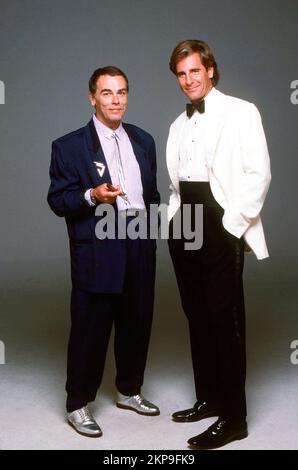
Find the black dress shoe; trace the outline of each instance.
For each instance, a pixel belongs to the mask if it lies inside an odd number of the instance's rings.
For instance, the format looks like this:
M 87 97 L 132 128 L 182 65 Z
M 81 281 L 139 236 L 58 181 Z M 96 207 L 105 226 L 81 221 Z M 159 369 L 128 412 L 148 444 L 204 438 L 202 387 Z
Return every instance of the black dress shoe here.
M 213 449 L 221 447 L 235 440 L 245 439 L 248 436 L 247 425 L 246 421 L 237 422 L 220 418 L 204 432 L 198 435 L 193 437 L 188 440 L 189 447 L 192 449 L 203 450 Z
M 198 421 L 205 418 L 211 417 L 218 416 L 218 414 L 213 408 L 208 406 L 206 402 L 196 402 L 192 409 L 191 408 L 173 413 L 172 417 L 175 422 L 193 422 Z

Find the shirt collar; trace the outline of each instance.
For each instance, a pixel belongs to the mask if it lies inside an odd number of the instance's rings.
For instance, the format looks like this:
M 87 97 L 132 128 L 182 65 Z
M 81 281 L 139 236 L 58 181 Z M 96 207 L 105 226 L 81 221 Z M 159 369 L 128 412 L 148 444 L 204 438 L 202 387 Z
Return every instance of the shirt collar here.
M 190 121 L 192 122 L 193 120 L 198 118 L 198 113 L 200 117 L 200 120 L 207 112 L 207 114 L 215 108 L 216 108 L 218 104 L 217 99 L 219 92 L 213 86 L 212 88 L 209 92 L 204 98 L 205 106 L 205 112 L 201 114 L 200 115 L 196 109 L 189 120 Z
M 99 135 L 111 139 L 113 134 L 116 134 L 117 138 L 121 139 L 123 135 L 124 131 L 124 129 L 121 122 L 120 124 L 116 130 L 113 130 L 104 124 L 98 119 L 97 118 L 95 114 L 93 116 L 93 121 L 96 129 Z

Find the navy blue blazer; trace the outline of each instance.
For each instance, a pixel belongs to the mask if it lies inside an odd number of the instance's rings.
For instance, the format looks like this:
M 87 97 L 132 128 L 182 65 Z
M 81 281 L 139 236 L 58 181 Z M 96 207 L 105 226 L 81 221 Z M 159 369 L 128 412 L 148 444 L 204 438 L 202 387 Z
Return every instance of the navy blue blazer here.
M 84 198 L 84 194 L 86 190 L 104 183 L 112 183 L 103 151 L 92 119 L 86 126 L 54 141 L 52 145 L 52 153 L 50 169 L 50 176 L 51 182 L 47 199 L 50 206 L 56 215 L 65 217 L 70 243 L 71 267 L 71 274 L 73 285 L 83 290 L 98 293 L 118 293 L 122 291 L 125 272 L 125 240 L 111 239 L 98 240 L 95 233 L 95 225 L 99 219 L 95 215 L 95 207 L 90 207 Z M 148 211 L 150 204 L 159 204 L 160 198 L 156 184 L 156 153 L 155 144 L 152 136 L 143 130 L 133 125 L 122 123 L 129 137 L 140 169 L 143 191 L 143 198 Z M 151 255 L 155 256 L 155 240 L 150 240 L 147 245 Z M 101 163 L 105 166 L 105 171 L 100 177 L 94 161 Z M 115 203 L 115 211 L 117 207 Z

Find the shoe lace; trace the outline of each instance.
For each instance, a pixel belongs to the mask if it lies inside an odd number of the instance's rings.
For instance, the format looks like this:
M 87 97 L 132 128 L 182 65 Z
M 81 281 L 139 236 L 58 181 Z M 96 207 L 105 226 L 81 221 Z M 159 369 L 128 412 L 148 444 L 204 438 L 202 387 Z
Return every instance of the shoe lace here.
M 134 396 L 135 400 L 140 404 L 142 404 L 144 400 L 142 396 L 139 394 L 138 394 Z
M 133 396 L 133 397 L 139 404 L 140 405 L 144 408 L 148 409 L 152 407 L 153 405 L 140 394 L 136 395 Z
M 80 416 L 85 423 L 90 422 L 94 419 L 93 418 L 90 412 L 87 407 L 84 407 L 79 410 L 79 412 Z
M 214 427 L 216 430 L 220 430 L 226 423 L 226 420 L 220 420 L 214 423 Z

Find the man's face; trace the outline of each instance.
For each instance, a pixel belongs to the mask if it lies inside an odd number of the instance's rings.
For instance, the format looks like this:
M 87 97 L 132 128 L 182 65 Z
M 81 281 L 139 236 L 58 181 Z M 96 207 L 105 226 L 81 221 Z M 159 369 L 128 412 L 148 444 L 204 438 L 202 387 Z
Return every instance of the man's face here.
M 176 74 L 181 89 L 190 100 L 192 102 L 200 101 L 207 95 L 212 88 L 212 83 L 211 79 L 213 76 L 214 70 L 212 66 L 207 70 L 201 61 L 199 53 L 194 53 L 187 56 L 178 62 L 176 66 Z
M 126 81 L 121 75 L 117 76 L 103 75 L 98 78 L 96 92 L 94 95 L 89 92 L 89 98 L 92 106 L 95 106 L 95 113 L 97 118 L 104 124 L 112 129 L 116 129 L 119 125 L 125 113 L 128 101 L 128 94 Z

